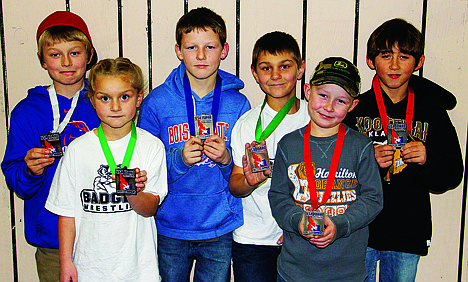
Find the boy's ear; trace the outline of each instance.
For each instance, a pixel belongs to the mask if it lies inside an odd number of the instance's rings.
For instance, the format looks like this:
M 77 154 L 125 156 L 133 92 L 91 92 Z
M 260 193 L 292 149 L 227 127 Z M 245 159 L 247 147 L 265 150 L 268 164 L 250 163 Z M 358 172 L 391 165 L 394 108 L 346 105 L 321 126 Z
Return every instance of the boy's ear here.
M 349 109 L 348 108 L 348 112 L 350 112 L 356 107 L 359 102 L 359 100 L 355 98 L 352 102 L 352 103 Z
M 305 83 L 304 86 L 304 92 L 306 100 L 309 101 L 310 94 L 311 88 L 310 84 L 309 83 Z
M 39 61 L 40 61 L 41 67 L 45 69 L 46 71 L 47 69 L 45 62 L 43 62 L 41 61 L 41 57 L 39 53 L 40 52 L 37 52 L 37 56 Z
M 304 60 L 302 61 L 300 66 L 298 66 L 297 76 L 297 80 L 303 79 L 302 78 L 303 74 L 304 76 L 305 68 L 305 62 Z
M 88 64 L 90 64 L 92 60 L 94 53 L 94 49 L 91 49 L 90 56 L 88 59 L 87 65 Z
M 374 62 L 369 58 L 367 56 L 366 61 L 368 66 L 371 70 L 375 70 Z
M 420 69 L 423 65 L 425 60 L 425 56 L 423 55 L 421 55 L 421 56 L 418 63 L 415 68 L 414 71 L 416 71 Z
M 222 50 L 221 55 L 221 60 L 223 60 L 227 57 L 229 50 L 229 45 L 226 41 L 225 43 Z
M 176 55 L 181 62 L 183 59 L 183 55 L 178 44 L 175 44 L 175 51 Z
M 258 85 L 259 81 L 259 78 L 257 73 L 255 67 L 251 66 L 251 71 L 254 78 Z

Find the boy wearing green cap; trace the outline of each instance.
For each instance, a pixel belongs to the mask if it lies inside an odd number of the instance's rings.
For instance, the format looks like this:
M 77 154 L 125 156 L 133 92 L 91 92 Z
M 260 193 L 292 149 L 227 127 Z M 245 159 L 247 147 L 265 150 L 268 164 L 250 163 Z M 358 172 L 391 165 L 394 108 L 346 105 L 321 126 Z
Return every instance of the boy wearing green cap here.
M 284 232 L 283 248 L 278 260 L 278 281 L 363 281 L 367 275 L 365 260 L 368 232 L 367 225 L 375 218 L 382 208 L 382 193 L 372 140 L 342 124 L 342 120 L 358 103 L 357 97 L 360 90 L 360 77 L 357 68 L 345 58 L 333 57 L 324 60 L 318 64 L 309 84 L 304 85 L 307 100 L 310 124 L 283 137 L 279 143 L 276 154 L 271 187 L 269 193 L 270 206 L 274 217 Z

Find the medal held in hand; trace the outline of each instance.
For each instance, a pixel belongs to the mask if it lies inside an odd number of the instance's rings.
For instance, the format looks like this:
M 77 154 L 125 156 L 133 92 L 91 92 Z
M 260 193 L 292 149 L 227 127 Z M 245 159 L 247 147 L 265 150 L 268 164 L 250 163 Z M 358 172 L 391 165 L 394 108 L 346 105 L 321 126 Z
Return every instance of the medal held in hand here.
M 40 135 L 40 137 L 41 147 L 47 149 L 49 154 L 49 157 L 52 157 L 57 158 L 63 156 L 63 152 L 61 143 L 60 138 L 60 134 L 58 133 L 49 133 L 47 134 Z
M 200 140 L 204 140 L 206 139 L 214 134 L 213 117 L 211 114 L 206 114 L 202 113 L 201 115 L 195 115 L 194 117 L 196 137 L 202 139 Z
M 266 145 L 256 145 L 258 146 L 251 147 L 246 150 L 246 152 L 247 158 L 251 165 L 252 171 L 253 172 L 258 172 L 266 170 L 271 168 L 270 163 L 270 162 Z
M 135 183 L 136 173 L 135 169 L 128 169 L 124 168 L 122 169 L 116 169 L 115 171 L 116 193 L 118 195 L 136 195 L 137 191 Z
M 393 146 L 399 148 L 403 147 L 407 142 L 407 124 L 405 123 L 396 123 L 394 124 L 388 124 L 387 129 L 387 143 L 389 146 Z
M 323 236 L 324 234 L 324 212 L 320 212 L 315 210 L 313 211 L 306 211 L 305 213 L 304 228 L 304 234 L 309 235 Z

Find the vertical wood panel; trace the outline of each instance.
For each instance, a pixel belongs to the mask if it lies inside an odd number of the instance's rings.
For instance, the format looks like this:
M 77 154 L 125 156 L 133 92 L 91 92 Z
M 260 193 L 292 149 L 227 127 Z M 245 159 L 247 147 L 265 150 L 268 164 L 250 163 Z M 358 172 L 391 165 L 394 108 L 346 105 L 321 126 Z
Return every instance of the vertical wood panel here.
M 116 58 L 119 54 L 118 27 L 118 13 L 117 0 L 107 1 L 81 0 L 70 0 L 70 11 L 80 15 L 87 24 L 93 41 L 93 44 L 98 54 L 98 59 L 111 58 Z
M 468 96 L 466 95 L 468 71 L 468 54 L 466 44 L 468 38 L 467 31 L 468 1 L 447 0 L 442 2 L 438 1 L 428 1 L 427 14 L 426 44 L 425 51 L 426 58 L 424 70 L 424 76 L 436 82 L 452 92 L 457 97 L 458 103 L 457 107 L 449 113 L 453 123 L 457 130 L 463 152 L 465 152 Z M 457 281 L 458 256 L 462 195 L 462 185 L 457 188 L 441 195 L 431 195 L 433 218 L 433 232 L 432 245 L 429 251 L 429 255 L 421 260 L 418 281 L 429 281 L 435 278 L 446 281 Z M 465 251 L 463 267 L 466 274 L 467 260 Z M 462 281 L 468 281 L 465 274 Z M 435 263 L 439 260 L 445 263 Z
M 176 56 L 174 47 L 176 42 L 175 37 L 175 29 L 177 21 L 184 13 L 184 0 L 179 0 L 171 1 L 169 5 L 167 1 L 161 0 L 152 1 L 152 22 L 153 58 L 153 88 L 163 83 L 171 71 L 180 63 Z
M 122 18 L 123 40 L 123 56 L 128 58 L 142 69 L 145 78 L 147 81 L 149 77 L 148 50 L 148 39 L 146 30 L 147 20 L 147 2 L 145 1 L 122 0 Z
M 308 12 L 307 34 L 306 67 L 307 65 L 306 75 L 307 83 L 318 62 L 327 57 L 334 56 L 341 56 L 346 58 L 351 61 L 353 57 L 354 31 L 354 9 L 355 5 L 354 1 L 344 0 L 334 0 L 330 1 L 321 1 L 308 6 Z

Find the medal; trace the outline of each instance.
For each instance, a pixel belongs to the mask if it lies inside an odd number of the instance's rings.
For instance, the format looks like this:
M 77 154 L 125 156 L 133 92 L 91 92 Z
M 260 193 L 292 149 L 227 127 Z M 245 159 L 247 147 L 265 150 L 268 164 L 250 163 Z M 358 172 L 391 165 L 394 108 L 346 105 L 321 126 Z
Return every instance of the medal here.
M 40 135 L 41 147 L 47 149 L 49 154 L 49 157 L 53 157 L 55 158 L 63 156 L 63 152 L 59 133 L 50 133 L 46 134 Z
M 99 141 L 107 162 L 112 173 L 115 177 L 117 194 L 136 194 L 135 178 L 136 174 L 134 169 L 127 169 L 130 163 L 132 157 L 136 142 L 137 137 L 135 124 L 132 121 L 132 126 L 130 139 L 126 150 L 122 164 L 122 168 L 118 169 L 115 161 L 106 139 L 101 124 L 98 128 L 98 135 Z
M 63 156 L 63 150 L 60 137 L 61 132 L 63 131 L 68 124 L 74 111 L 76 107 L 81 90 L 84 88 L 84 82 L 80 89 L 74 95 L 72 101 L 71 106 L 69 110 L 65 116 L 62 122 L 60 123 L 60 118 L 59 105 L 56 91 L 53 82 L 49 87 L 48 91 L 53 113 L 53 130 L 45 134 L 40 135 L 41 147 L 48 149 L 49 153 L 49 157 L 53 157 L 58 158 Z
M 126 194 L 135 195 L 137 194 L 137 190 L 135 184 L 136 173 L 135 169 L 126 169 L 126 167 L 123 169 L 117 169 L 115 170 L 116 192 L 117 195 L 124 195 Z
M 304 230 L 304 234 L 309 235 L 323 236 L 324 234 L 324 212 L 320 212 L 315 210 L 311 211 L 306 211 L 305 213 Z
M 194 116 L 195 128 L 195 136 L 201 139 L 201 140 L 205 140 L 206 139 L 214 134 L 213 119 L 213 115 L 209 114 L 202 113 L 201 115 L 196 115 Z
M 296 96 L 292 96 L 288 101 L 280 110 L 275 116 L 272 120 L 262 132 L 262 124 L 261 115 L 265 106 L 267 102 L 266 96 L 260 110 L 260 113 L 257 121 L 255 133 L 256 142 L 259 144 L 269 136 L 276 129 L 295 103 L 296 101 Z M 267 150 L 266 145 L 258 145 L 250 148 L 246 151 L 247 157 L 251 164 L 252 172 L 258 172 L 266 170 L 271 168 L 270 161 Z
M 251 164 L 252 172 L 258 172 L 266 170 L 271 168 L 267 150 L 266 145 L 256 145 L 258 146 L 251 147 L 247 149 L 246 148 L 246 153 L 248 160 Z
M 318 198 L 315 183 L 315 172 L 312 166 L 310 143 L 310 134 L 311 124 L 309 123 L 306 128 L 303 139 L 304 155 L 304 160 L 306 171 L 310 200 L 313 211 L 317 212 L 318 207 L 326 203 L 331 193 L 333 187 L 335 176 L 337 170 L 345 136 L 345 128 L 343 124 L 339 124 L 339 129 L 328 176 L 324 195 L 320 204 L 318 202 Z M 316 222 L 323 225 L 322 221 L 320 221 L 320 213 L 307 215 L 307 210 L 306 212 L 306 217 L 304 229 L 304 234 L 313 234 L 312 232 L 317 233 L 313 235 L 323 236 L 323 229 L 321 233 L 314 229 L 310 229 Z
M 400 148 L 404 146 L 407 142 L 407 136 L 411 134 L 414 106 L 414 91 L 410 88 L 408 88 L 408 99 L 406 111 L 405 122 L 404 124 L 399 123 L 393 124 L 389 124 L 382 93 L 378 80 L 378 76 L 376 75 L 373 80 L 372 84 L 374 91 L 383 129 L 387 136 L 387 143 L 388 145 L 397 147 L 397 154 L 394 155 L 394 161 L 384 177 L 385 182 L 390 183 L 390 174 L 397 174 L 407 166 L 399 156 Z
M 210 136 L 214 135 L 214 131 L 216 127 L 219 108 L 221 92 L 221 79 L 219 75 L 217 75 L 216 80 L 212 105 L 211 114 L 202 113 L 202 115 L 195 115 L 195 103 L 193 98 L 189 80 L 187 74 L 185 74 L 183 83 L 189 128 L 191 136 L 195 136 L 203 140 Z

